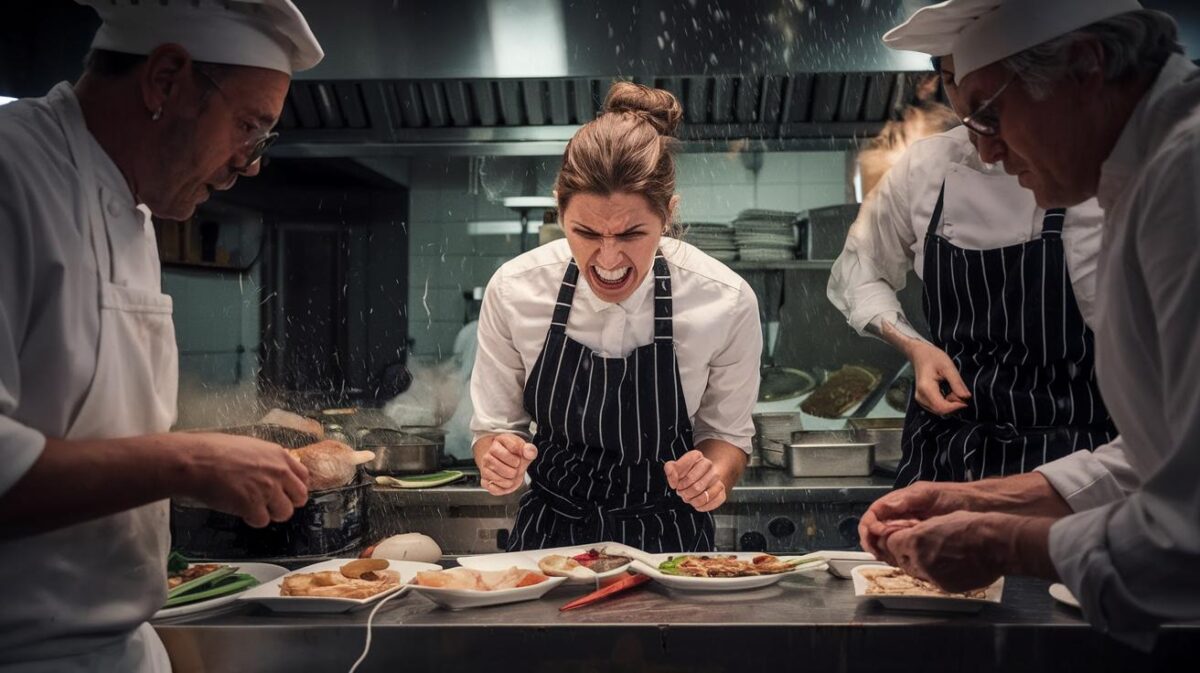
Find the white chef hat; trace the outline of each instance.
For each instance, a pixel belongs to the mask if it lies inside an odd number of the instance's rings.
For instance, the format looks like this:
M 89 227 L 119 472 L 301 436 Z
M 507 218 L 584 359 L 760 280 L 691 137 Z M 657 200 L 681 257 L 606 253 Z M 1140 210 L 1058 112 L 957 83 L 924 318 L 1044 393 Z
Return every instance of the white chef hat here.
M 186 49 L 195 61 L 266 68 L 290 74 L 313 67 L 323 58 L 324 53 L 301 13 L 290 0 L 124 0 L 75 0 L 79 4 L 93 7 L 104 21 L 92 41 L 92 48 L 135 54 L 148 54 L 162 44 L 175 43 Z
M 1137 0 L 946 0 L 918 10 L 902 24 L 887 32 L 883 37 L 884 44 L 894 49 L 923 52 L 935 56 L 953 55 L 956 81 L 960 82 L 969 73 L 1047 41 L 1120 14 L 1144 9 Z

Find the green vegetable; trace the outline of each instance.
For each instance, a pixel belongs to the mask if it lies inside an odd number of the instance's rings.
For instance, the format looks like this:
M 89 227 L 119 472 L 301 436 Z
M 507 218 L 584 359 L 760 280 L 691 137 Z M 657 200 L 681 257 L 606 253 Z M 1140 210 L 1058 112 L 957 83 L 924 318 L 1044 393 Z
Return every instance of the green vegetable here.
M 258 585 L 259 581 L 251 575 L 243 573 L 223 577 L 206 590 L 194 591 L 168 598 L 163 607 L 170 608 L 228 595 Z
M 680 556 L 674 556 L 659 564 L 658 570 L 665 574 L 674 575 L 678 575 L 682 574 L 679 569 L 679 566 L 688 558 L 685 554 Z
M 182 572 L 189 567 L 190 561 L 177 551 L 172 551 L 167 558 L 167 571 L 169 574 Z
M 183 583 L 167 592 L 168 603 L 172 598 L 186 594 L 211 584 L 228 576 L 233 574 L 237 569 L 231 566 L 224 566 L 197 578 Z

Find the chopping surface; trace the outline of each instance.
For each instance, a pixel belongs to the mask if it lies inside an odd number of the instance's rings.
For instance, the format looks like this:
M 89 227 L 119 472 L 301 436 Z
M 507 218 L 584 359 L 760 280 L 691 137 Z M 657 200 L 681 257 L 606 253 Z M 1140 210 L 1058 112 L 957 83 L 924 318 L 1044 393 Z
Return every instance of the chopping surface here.
M 1200 625 L 1165 628 L 1154 654 L 1135 652 L 1090 629 L 1075 610 L 1054 603 L 1045 582 L 1010 577 L 1002 603 L 973 616 L 891 612 L 854 597 L 851 582 L 822 575 L 810 578 L 790 577 L 774 587 L 738 593 L 703 595 L 674 593 L 652 584 L 608 602 L 561 614 L 557 608 L 587 592 L 586 588 L 558 588 L 539 601 L 453 612 L 440 609 L 418 595 L 407 595 L 384 606 L 375 619 L 372 653 L 359 671 L 430 670 L 606 670 L 687 671 L 755 670 L 804 664 L 803 670 L 974 671 L 1047 671 L 1166 670 L 1172 659 L 1200 646 Z M 295 616 L 277 615 L 259 608 L 243 608 L 238 612 L 155 626 L 172 654 L 176 672 L 227 670 L 279 671 L 346 670 L 362 650 L 367 614 Z

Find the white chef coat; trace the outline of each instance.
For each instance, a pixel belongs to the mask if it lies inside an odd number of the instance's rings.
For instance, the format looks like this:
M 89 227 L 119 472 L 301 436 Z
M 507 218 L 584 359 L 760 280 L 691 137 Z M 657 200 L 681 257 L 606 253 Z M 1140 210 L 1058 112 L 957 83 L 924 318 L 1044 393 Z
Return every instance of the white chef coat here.
M 1121 434 L 1119 446 L 1108 445 L 1105 463 L 1075 454 L 1043 466 L 1042 471 L 1060 491 L 1099 482 L 1098 494 L 1080 496 L 1070 503 L 1078 510 L 1114 494 L 1114 478 L 1104 473 L 1106 465 L 1118 471 L 1118 485 L 1140 488 L 1126 497 L 1056 521 L 1050 532 L 1050 554 L 1063 581 L 1078 598 L 1090 623 L 1136 644 L 1149 645 L 1155 625 L 1161 621 L 1200 619 L 1200 408 L 1200 220 L 1200 70 L 1181 54 L 1172 56 L 1130 118 L 1102 169 L 1098 195 L 1106 214 L 1104 241 L 1099 267 L 1096 340 L 1098 383 Z
M 1044 210 L 1037 207 L 1033 193 L 1019 185 L 1016 177 L 1005 174 L 1000 164 L 985 164 L 970 141 L 967 129 L 963 126 L 915 141 L 902 155 L 868 197 L 848 233 L 844 248 L 833 267 L 827 289 L 828 297 L 858 333 L 866 335 L 866 327 L 878 318 L 893 322 L 903 311 L 895 293 L 904 288 L 909 268 L 922 278 L 925 238 L 943 179 L 946 185 L 942 227 L 937 232 L 955 246 L 967 249 L 991 249 L 1028 242 L 1041 235 Z M 1066 262 L 1077 304 L 1086 322 L 1092 326 L 1096 260 L 1100 245 L 1103 213 L 1094 199 L 1068 209 L 1063 231 Z
M 177 362 L 169 298 L 162 295 L 156 245 L 148 211 L 137 203 L 121 173 L 87 129 L 71 85 L 62 82 L 44 98 L 22 100 L 0 108 L 0 494 L 9 490 L 41 455 L 46 437 L 101 438 L 167 431 L 174 417 Z M 165 558 L 168 542 L 166 501 L 91 521 L 0 543 L 0 576 L 7 577 L 0 615 L 0 671 L 159 670 L 168 665 L 163 647 L 146 622 L 165 598 Z
M 708 439 L 719 439 L 749 452 L 754 431 L 751 417 L 757 397 L 762 341 L 756 296 L 743 278 L 692 245 L 665 237 L 660 246 L 671 273 L 674 336 L 680 378 L 696 444 Z M 531 418 L 523 407 L 523 387 L 542 350 L 562 279 L 572 255 L 567 241 L 563 238 L 532 250 L 504 264 L 489 281 L 484 297 L 478 328 L 478 351 L 470 385 L 475 412 L 471 424 L 476 442 L 485 433 L 511 432 L 528 437 Z M 565 333 L 603 357 L 627 357 L 635 348 L 652 343 L 654 310 L 653 273 L 649 273 L 627 300 L 614 305 L 597 298 L 586 281 L 578 283 Z

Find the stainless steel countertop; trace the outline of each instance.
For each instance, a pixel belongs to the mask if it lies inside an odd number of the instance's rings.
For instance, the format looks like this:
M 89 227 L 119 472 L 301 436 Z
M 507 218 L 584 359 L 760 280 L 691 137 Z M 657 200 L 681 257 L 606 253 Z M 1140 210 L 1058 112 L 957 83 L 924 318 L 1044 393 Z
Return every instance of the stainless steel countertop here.
M 775 667 L 816 671 L 872 670 L 905 671 L 1053 671 L 1156 670 L 1200 648 L 1200 624 L 1164 627 L 1154 654 L 1137 653 L 1091 629 L 1076 610 L 1053 603 L 1044 582 L 1020 578 L 1008 579 L 1002 605 L 987 606 L 979 615 L 891 612 L 872 601 L 857 600 L 850 582 L 824 575 L 787 578 L 776 586 L 745 592 L 714 594 L 676 594 L 652 583 L 601 604 L 563 613 L 557 608 L 588 590 L 561 586 L 539 601 L 453 612 L 441 609 L 412 593 L 385 604 L 375 618 L 371 654 L 359 671 L 537 670 L 754 671 Z M 256 606 L 244 606 L 234 612 L 155 626 L 171 654 L 175 673 L 202 671 L 310 671 L 347 670 L 362 650 L 367 612 L 342 615 L 280 615 Z
M 869 503 L 891 489 L 893 477 L 877 473 L 867 477 L 794 478 L 782 470 L 770 468 L 749 468 L 729 496 L 728 503 L 830 502 L 852 501 Z M 431 489 L 402 489 L 377 487 L 374 492 L 383 502 L 401 505 L 477 505 L 490 506 L 517 505 L 523 489 L 503 497 L 492 496 L 479 485 L 478 472 L 474 470 L 462 470 L 468 474 L 463 481 Z

